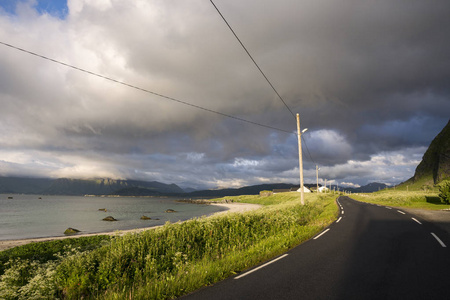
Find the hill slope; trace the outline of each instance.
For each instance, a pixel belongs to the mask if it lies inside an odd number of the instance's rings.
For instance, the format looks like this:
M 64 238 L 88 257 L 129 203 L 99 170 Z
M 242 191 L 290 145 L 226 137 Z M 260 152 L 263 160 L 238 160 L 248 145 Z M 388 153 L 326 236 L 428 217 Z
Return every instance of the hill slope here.
M 418 184 L 422 186 L 433 185 L 450 178 L 450 120 L 439 134 L 434 139 L 425 153 L 420 163 L 416 169 L 413 177 L 403 184 Z

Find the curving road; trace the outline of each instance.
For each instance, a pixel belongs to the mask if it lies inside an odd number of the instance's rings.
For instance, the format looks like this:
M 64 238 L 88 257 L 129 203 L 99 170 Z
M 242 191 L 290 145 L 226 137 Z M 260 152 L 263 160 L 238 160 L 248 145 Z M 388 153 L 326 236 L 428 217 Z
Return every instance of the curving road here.
M 334 223 L 314 238 L 296 247 L 280 257 L 209 287 L 208 286 L 180 299 L 192 299 L 327 299 L 450 299 L 450 234 L 431 223 L 400 209 L 363 203 L 341 196 L 336 200 L 341 209 L 340 215 Z

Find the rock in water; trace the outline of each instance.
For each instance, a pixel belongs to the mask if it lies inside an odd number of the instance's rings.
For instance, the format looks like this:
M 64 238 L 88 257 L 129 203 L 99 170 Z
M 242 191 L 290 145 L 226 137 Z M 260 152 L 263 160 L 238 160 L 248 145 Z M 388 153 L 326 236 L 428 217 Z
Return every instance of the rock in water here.
M 164 212 L 168 213 L 172 213 L 176 212 L 176 211 L 172 209 L 168 209 Z
M 109 216 L 104 218 L 103 217 L 103 221 L 117 221 L 117 219 L 113 218 L 115 217 Z
M 151 220 L 151 218 L 147 216 L 144 215 L 139 219 L 144 220 Z
M 81 231 L 74 228 L 67 228 L 64 233 L 64 234 L 68 235 L 73 234 L 75 234 Z

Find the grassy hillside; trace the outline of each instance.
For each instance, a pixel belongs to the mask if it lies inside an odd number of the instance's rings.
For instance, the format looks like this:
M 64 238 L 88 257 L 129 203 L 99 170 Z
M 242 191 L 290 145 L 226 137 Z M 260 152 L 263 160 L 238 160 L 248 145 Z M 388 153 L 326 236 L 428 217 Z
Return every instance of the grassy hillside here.
M 400 207 L 415 208 L 435 210 L 448 209 L 450 208 L 450 205 L 443 204 L 438 196 L 438 192 L 430 191 L 419 191 L 389 190 L 385 190 L 369 194 L 352 194 L 351 197 L 355 199 L 360 201 L 382 205 Z
M 408 190 L 425 190 L 434 189 L 436 184 L 438 184 L 443 181 L 450 179 L 450 120 L 443 129 L 433 140 L 429 146 L 416 170 L 414 175 L 412 178 L 398 186 L 401 189 L 406 190 L 408 186 Z

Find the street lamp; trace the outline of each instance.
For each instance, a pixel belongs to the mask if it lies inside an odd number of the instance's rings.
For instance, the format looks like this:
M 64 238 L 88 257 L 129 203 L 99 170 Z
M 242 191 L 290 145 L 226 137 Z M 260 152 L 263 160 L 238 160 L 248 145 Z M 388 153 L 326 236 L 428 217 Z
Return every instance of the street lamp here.
M 297 133 L 298 137 L 299 155 L 299 159 L 300 179 L 300 184 L 301 200 L 301 204 L 303 205 L 305 204 L 304 199 L 304 190 L 303 173 L 303 169 L 302 152 L 301 139 L 301 135 L 309 129 L 306 128 L 301 131 L 300 130 L 300 120 L 298 112 L 296 116 L 297 120 Z

